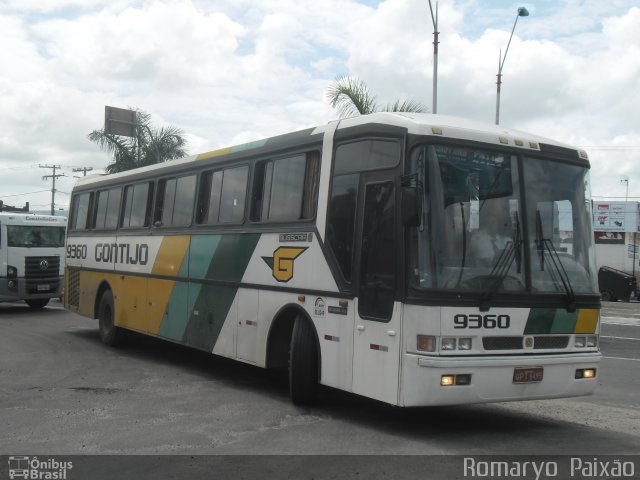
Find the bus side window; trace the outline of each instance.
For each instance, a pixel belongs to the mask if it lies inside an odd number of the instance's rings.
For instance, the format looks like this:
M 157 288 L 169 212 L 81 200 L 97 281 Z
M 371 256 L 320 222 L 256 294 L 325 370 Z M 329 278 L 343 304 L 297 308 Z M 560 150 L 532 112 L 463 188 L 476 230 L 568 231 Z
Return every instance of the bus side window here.
M 247 186 L 247 181 L 249 169 L 247 165 L 223 170 L 205 172 L 201 177 L 196 218 L 196 224 L 242 223 L 244 216 L 244 210 Z
M 221 192 L 219 223 L 242 223 L 244 216 L 244 210 L 246 194 L 248 174 L 248 165 L 224 170 Z
M 70 227 L 71 230 L 84 230 L 88 228 L 89 215 L 93 193 L 82 193 L 84 194 L 75 195 L 72 202 L 72 209 Z
M 99 229 L 115 229 L 118 224 L 118 217 L 121 193 L 121 187 L 113 188 L 112 189 L 99 191 L 97 195 L 97 203 L 94 215 L 94 228 Z
M 316 202 L 319 177 L 319 152 L 311 152 L 310 153 L 260 162 L 256 165 L 252 198 L 251 221 L 293 221 L 313 218 L 315 214 Z
M 158 194 L 154 219 L 154 226 L 158 227 L 179 226 L 189 226 L 191 222 L 194 204 L 196 180 L 196 175 L 183 176 L 185 177 L 164 179 L 159 181 Z
M 149 226 L 150 220 L 151 203 L 153 188 L 153 184 L 149 182 L 127 186 L 125 192 L 122 213 L 121 227 L 126 228 L 145 227 Z

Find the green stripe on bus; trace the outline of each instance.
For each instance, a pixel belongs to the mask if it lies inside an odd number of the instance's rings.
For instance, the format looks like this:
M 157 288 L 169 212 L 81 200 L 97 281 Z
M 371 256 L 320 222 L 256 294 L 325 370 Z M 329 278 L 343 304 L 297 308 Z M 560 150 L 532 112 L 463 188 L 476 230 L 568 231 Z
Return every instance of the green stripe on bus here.
M 550 334 L 573 333 L 574 331 L 578 316 L 578 311 L 570 313 L 564 309 L 542 308 L 532 308 L 529 313 L 528 319 L 525 327 L 524 334 Z
M 189 284 L 185 282 L 174 282 L 170 298 L 167 305 L 165 313 L 158 330 L 158 335 L 165 338 L 180 342 L 184 336 L 184 332 L 187 326 L 188 314 L 190 305 L 188 301 L 189 297 Z M 178 273 L 178 278 L 187 278 L 189 274 L 189 261 L 193 237 L 189 242 Z
M 212 351 L 232 305 L 237 292 L 236 286 L 205 285 L 190 289 L 189 299 L 190 309 L 189 321 L 182 338 L 183 343 L 194 347 Z M 211 255 L 204 279 L 234 282 L 241 281 L 261 235 L 257 234 L 230 234 L 218 236 L 207 236 L 192 243 L 192 257 L 204 263 L 204 259 Z M 202 265 L 198 265 L 199 272 L 204 271 Z M 196 287 L 192 282 L 191 286 Z

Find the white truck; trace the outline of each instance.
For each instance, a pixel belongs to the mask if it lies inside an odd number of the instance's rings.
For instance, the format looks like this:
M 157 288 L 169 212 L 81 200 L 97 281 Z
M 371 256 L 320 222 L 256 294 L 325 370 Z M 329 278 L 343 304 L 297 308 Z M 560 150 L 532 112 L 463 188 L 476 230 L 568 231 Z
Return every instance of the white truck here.
M 31 307 L 36 309 L 45 307 L 52 298 L 62 297 L 65 253 L 66 218 L 55 216 L 0 212 L 0 302 L 12 302 L 23 300 Z

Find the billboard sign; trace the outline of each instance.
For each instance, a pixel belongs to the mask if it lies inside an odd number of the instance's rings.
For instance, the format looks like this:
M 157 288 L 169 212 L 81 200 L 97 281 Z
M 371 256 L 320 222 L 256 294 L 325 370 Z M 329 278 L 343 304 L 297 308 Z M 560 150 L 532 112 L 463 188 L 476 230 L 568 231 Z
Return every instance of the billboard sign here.
M 594 202 L 593 208 L 594 220 L 594 231 L 599 232 L 633 232 L 638 230 L 638 206 L 637 202 Z

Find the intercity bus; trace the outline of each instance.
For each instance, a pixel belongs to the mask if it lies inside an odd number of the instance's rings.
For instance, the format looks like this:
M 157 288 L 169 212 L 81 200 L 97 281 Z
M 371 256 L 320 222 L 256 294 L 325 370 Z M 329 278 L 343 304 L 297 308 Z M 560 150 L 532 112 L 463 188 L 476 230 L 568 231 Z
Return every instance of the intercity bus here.
M 62 296 L 65 250 L 65 238 L 66 218 L 57 216 L 0 212 L 0 302 L 14 302 L 23 300 L 31 307 L 37 309 L 45 307 L 51 299 Z
M 290 395 L 293 403 L 304 404 L 315 400 L 319 384 L 401 406 L 460 404 L 589 395 L 595 388 L 599 362 L 600 299 L 595 268 L 587 153 L 566 145 L 502 127 L 431 114 L 376 113 L 337 121 L 313 128 L 121 173 L 80 179 L 73 191 L 66 250 L 65 305 L 70 310 L 98 320 L 101 340 L 114 346 L 128 329 L 261 367 L 288 370 Z M 479 249 L 490 241 L 484 227 L 492 221 L 501 241 L 488 253 Z

